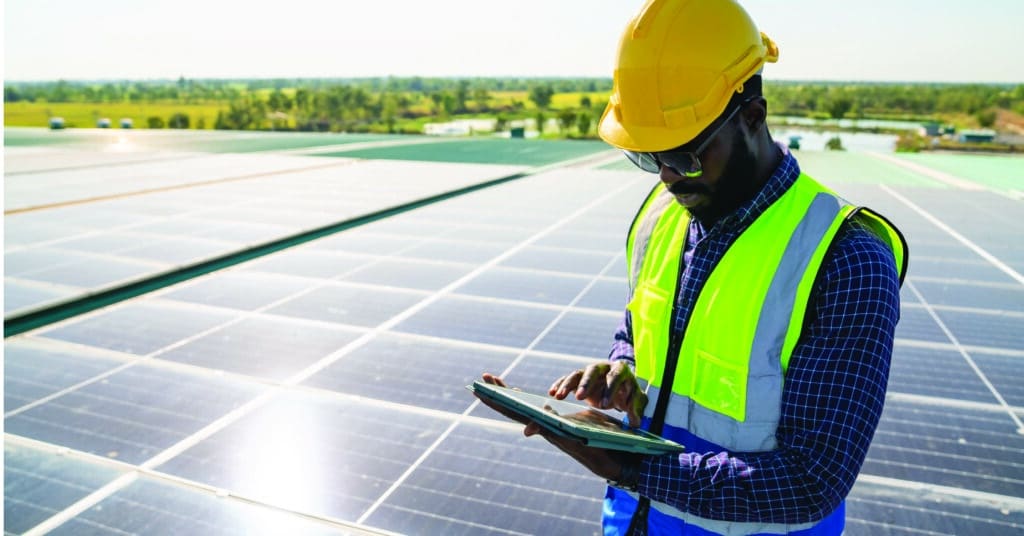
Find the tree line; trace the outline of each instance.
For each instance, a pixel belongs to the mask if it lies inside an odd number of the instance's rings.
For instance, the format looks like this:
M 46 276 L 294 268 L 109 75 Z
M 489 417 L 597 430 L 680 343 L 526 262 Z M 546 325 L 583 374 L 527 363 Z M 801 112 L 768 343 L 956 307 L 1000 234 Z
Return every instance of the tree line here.
M 587 78 L 462 78 L 391 77 L 350 79 L 314 79 L 198 80 L 182 78 L 175 80 L 139 81 L 94 81 L 6 82 L 4 89 L 4 102 L 89 103 L 160 103 L 217 105 L 219 112 L 213 125 L 215 129 L 264 130 L 420 132 L 424 121 L 465 117 L 492 117 L 500 130 L 516 120 L 531 119 L 541 128 L 553 118 L 563 135 L 590 136 L 612 88 L 611 79 Z M 1005 109 L 1024 116 L 1024 84 L 931 84 L 796 82 L 766 80 L 764 89 L 772 114 L 820 118 L 890 118 L 914 120 L 940 120 L 944 116 L 963 114 L 976 117 L 981 125 L 994 122 L 996 110 Z M 166 124 L 162 119 L 147 122 L 152 128 Z M 554 104 L 557 95 L 572 97 Z M 174 123 L 180 126 L 188 118 L 177 117 Z

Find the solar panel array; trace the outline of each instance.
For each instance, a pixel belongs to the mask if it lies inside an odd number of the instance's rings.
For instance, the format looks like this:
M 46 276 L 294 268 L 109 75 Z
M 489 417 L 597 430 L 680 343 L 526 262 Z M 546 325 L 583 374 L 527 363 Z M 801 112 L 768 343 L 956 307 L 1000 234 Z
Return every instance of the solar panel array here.
M 488 370 L 527 390 L 543 392 L 555 377 L 606 355 L 625 300 L 624 232 L 651 184 L 650 177 L 636 172 L 578 168 L 547 171 L 393 216 L 5 340 L 5 533 L 65 533 L 598 534 L 603 484 L 559 452 L 475 403 L 464 386 Z M 868 154 L 800 153 L 805 169 L 851 198 L 887 214 L 910 240 L 911 261 L 885 413 L 860 479 L 849 498 L 847 534 L 1010 534 L 1024 528 L 1024 372 L 1024 257 L 1020 249 L 1019 199 L 987 187 L 967 190 Z M 332 175 L 349 184 L 376 183 L 380 173 L 356 172 L 406 166 L 421 178 L 436 169 L 429 182 L 485 180 L 491 167 L 362 161 L 333 167 L 303 189 L 305 202 L 335 203 Z M 248 179 L 205 199 L 258 196 L 269 215 L 276 187 L 247 189 Z M 176 199 L 185 189 L 154 194 L 150 207 L 190 205 L 201 198 Z M 876 180 L 843 177 L 852 164 L 870 168 Z M 168 226 L 167 236 L 187 234 Z M 253 162 L 281 156 L 259 154 Z

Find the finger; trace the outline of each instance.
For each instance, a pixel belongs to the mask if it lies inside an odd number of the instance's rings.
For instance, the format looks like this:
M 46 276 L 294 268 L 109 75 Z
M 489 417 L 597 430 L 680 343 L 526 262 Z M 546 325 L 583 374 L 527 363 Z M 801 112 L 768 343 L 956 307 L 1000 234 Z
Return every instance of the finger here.
M 524 435 L 528 437 L 541 433 L 542 429 L 536 422 L 530 420 L 526 425 L 523 431 Z
M 636 390 L 636 386 L 635 382 L 626 382 L 620 381 L 617 385 L 612 387 L 610 391 L 612 394 L 605 409 L 612 408 L 622 411 L 627 411 L 631 410 L 632 400 Z
M 597 407 L 601 407 L 602 403 L 602 399 L 607 388 L 606 377 L 608 364 L 594 364 L 587 367 L 576 390 L 576 398 L 579 400 L 585 400 L 591 405 Z
M 628 372 L 628 368 L 624 368 L 620 363 L 616 363 L 615 365 L 611 366 L 605 378 L 607 388 L 604 393 L 601 407 L 605 409 L 613 408 L 621 410 L 625 410 L 627 402 L 632 393 L 633 381 L 626 381 L 632 377 Z
M 630 404 L 627 414 L 628 422 L 632 428 L 639 428 L 642 424 L 642 416 L 648 401 L 647 394 L 637 389 L 632 398 L 632 404 Z
M 584 370 L 578 369 L 563 377 L 556 381 L 549 392 L 550 395 L 558 399 L 563 399 L 571 392 L 576 390 L 584 374 Z
M 482 373 L 482 378 L 484 382 L 489 384 L 494 385 L 501 387 L 507 387 L 507 384 L 499 377 L 489 373 Z

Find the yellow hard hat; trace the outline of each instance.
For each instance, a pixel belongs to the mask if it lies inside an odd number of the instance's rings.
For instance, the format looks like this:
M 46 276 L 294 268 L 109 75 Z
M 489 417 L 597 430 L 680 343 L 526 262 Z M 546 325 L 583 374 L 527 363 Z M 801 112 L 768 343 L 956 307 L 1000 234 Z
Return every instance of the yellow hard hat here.
M 759 72 L 764 63 L 777 61 L 778 49 L 774 42 L 758 30 L 751 18 L 735 0 L 648 0 L 639 13 L 626 27 L 620 42 L 611 97 L 599 124 L 599 133 L 602 139 L 619 148 L 632 151 L 655 152 L 675 148 L 692 140 L 723 112 L 734 93 L 742 91 L 744 82 Z

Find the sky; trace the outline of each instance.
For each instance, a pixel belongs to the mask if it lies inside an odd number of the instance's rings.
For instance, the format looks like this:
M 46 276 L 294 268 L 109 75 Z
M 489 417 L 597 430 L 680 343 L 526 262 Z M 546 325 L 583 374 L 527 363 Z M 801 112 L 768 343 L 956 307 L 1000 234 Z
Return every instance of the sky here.
M 56 80 L 216 78 L 297 78 L 395 76 L 480 77 L 611 77 L 620 31 L 644 2 L 640 0 L 523 0 L 500 2 L 481 0 L 290 0 L 283 2 L 254 2 L 211 0 L 6 0 L 4 7 L 4 80 Z M 1024 83 L 1024 57 L 1021 36 L 1024 19 L 1024 0 L 858 0 L 740 0 L 755 21 L 780 47 L 780 62 L 765 68 L 766 79 L 802 80 L 981 82 Z

